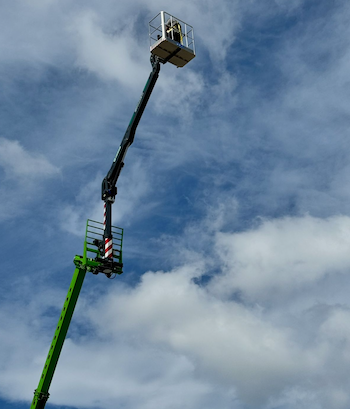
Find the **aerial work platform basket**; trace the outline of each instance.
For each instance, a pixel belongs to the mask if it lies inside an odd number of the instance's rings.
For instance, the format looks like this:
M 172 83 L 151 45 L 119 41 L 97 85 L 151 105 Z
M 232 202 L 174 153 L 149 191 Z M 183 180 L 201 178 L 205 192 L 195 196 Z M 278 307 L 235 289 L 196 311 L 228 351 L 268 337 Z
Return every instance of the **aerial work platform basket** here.
M 182 67 L 195 57 L 195 48 L 193 27 L 188 24 L 164 11 L 161 11 L 157 16 L 152 19 L 149 24 L 150 50 L 152 54 L 157 56 L 164 62 L 170 62 L 178 67 Z

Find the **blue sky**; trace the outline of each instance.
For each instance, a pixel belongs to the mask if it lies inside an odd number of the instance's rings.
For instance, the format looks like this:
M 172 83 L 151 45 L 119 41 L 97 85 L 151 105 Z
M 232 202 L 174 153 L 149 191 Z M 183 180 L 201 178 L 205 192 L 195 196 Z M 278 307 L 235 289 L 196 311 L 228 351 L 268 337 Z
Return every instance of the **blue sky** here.
M 200 409 L 347 409 L 350 405 L 348 373 L 350 368 L 350 307 L 347 293 L 350 285 L 350 151 L 348 140 L 350 121 L 350 28 L 350 6 L 344 1 L 270 0 L 162 1 L 99 1 L 15 0 L 0 5 L 0 82 L 0 221 L 1 225 L 0 348 L 0 408 L 29 408 L 74 269 L 73 256 L 82 253 L 86 218 L 103 221 L 100 185 L 112 162 L 150 72 L 148 22 L 162 9 L 194 26 L 197 57 L 181 70 L 167 64 L 161 67 L 160 76 L 129 151 L 118 184 L 118 194 L 113 209 L 114 224 L 125 228 L 124 274 L 112 281 L 100 276 L 87 275 L 51 387 L 48 408 Z

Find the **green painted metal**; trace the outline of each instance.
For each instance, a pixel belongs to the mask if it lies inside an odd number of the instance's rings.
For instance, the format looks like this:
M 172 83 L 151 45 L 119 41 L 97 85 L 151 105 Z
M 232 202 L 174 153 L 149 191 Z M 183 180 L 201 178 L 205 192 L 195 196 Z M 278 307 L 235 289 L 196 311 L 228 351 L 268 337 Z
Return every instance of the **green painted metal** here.
M 104 259 L 104 240 L 103 235 L 104 231 L 104 227 L 103 223 L 98 222 L 88 219 L 87 221 L 83 256 L 75 256 L 74 261 L 76 267 L 81 268 L 85 267 L 87 271 L 94 274 L 103 273 L 109 277 L 114 274 L 122 275 L 122 266 L 123 268 L 122 257 L 123 229 L 115 226 L 111 226 L 112 235 L 113 235 L 113 260 Z
M 30 409 L 44 409 L 49 396 L 49 390 L 59 358 L 69 327 L 85 276 L 87 271 L 94 274 L 103 273 L 109 278 L 114 274 L 122 274 L 122 255 L 123 229 L 118 227 L 112 226 L 113 240 L 113 261 L 103 259 L 103 224 L 92 220 L 88 219 L 86 227 L 83 256 L 75 256 L 74 263 L 76 266 L 57 326 L 55 332 L 38 386 L 34 393 L 34 397 Z
M 86 271 L 85 269 L 76 268 L 69 288 L 59 320 L 54 335 L 43 370 L 38 387 L 34 393 L 34 397 L 32 402 L 31 409 L 43 409 L 49 396 L 49 389 L 64 342 L 71 320 L 78 297 L 85 277 Z

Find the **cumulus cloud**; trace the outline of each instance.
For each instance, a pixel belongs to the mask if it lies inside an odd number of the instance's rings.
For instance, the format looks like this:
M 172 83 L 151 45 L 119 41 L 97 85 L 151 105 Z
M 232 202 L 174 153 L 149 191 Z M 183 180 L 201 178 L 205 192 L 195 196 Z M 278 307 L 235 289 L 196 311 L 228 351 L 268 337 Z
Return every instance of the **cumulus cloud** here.
M 42 154 L 27 150 L 21 145 L 19 141 L 0 138 L 0 167 L 3 171 L 3 181 L 0 188 L 0 193 L 3 199 L 0 204 L 0 220 L 10 219 L 25 211 L 25 207 L 29 205 L 45 184 L 51 179 L 60 175 L 60 169 L 54 165 Z
M 252 230 L 234 234 L 228 233 L 218 233 L 216 243 L 217 249 L 225 266 L 225 273 L 214 278 L 211 284 L 211 289 L 215 292 L 228 296 L 236 291 L 241 291 L 247 299 L 258 300 L 265 300 L 275 296 L 281 297 L 300 289 L 305 286 L 310 286 L 328 275 L 341 273 L 346 274 L 350 266 L 350 257 L 347 251 L 350 244 L 350 218 L 346 216 L 337 216 L 327 219 L 320 219 L 309 216 L 299 218 L 291 217 L 280 219 L 262 221 L 260 226 Z
M 205 87 L 204 81 L 201 74 L 195 72 L 190 70 L 185 71 L 180 73 L 177 71 L 170 76 L 165 77 L 162 75 L 159 81 L 157 93 L 156 91 L 154 101 L 155 108 L 158 114 L 175 117 L 186 123 L 189 119 L 193 119 L 193 115 L 202 98 L 204 97 Z M 170 73 L 168 69 L 166 73 Z
M 347 389 L 346 377 L 341 378 L 341 374 L 349 368 L 347 349 L 349 335 L 347 325 L 348 310 L 345 306 L 317 305 L 321 301 L 311 297 L 307 307 L 300 303 L 297 295 L 301 287 L 306 286 L 329 275 L 336 281 L 338 272 L 345 274 L 349 266 L 347 235 L 349 221 L 347 217 L 337 217 L 326 220 L 306 216 L 302 218 L 289 218 L 271 222 L 266 221 L 253 231 L 231 234 L 217 233 L 218 247 L 223 249 L 221 267 L 224 274 L 216 276 L 206 285 L 197 285 L 197 279 L 207 272 L 204 263 L 188 264 L 170 272 L 149 272 L 143 275 L 140 284 L 134 289 L 112 293 L 89 313 L 102 336 L 115 338 L 120 332 L 184 355 L 193 363 L 196 376 L 200 379 L 220 384 L 228 388 L 234 384 L 237 395 L 247 407 L 273 408 L 278 402 L 288 408 L 302 400 L 307 390 L 311 407 L 323 407 L 321 401 L 335 408 L 345 408 L 349 398 L 340 391 Z M 289 294 L 289 300 L 282 306 L 279 298 L 286 300 L 285 294 Z M 232 252 L 226 247 L 228 242 L 234 243 Z M 273 306 L 280 308 L 277 319 Z M 326 391 L 319 386 L 327 382 Z M 237 260 L 237 264 L 230 264 L 230 260 Z M 309 385 L 308 390 L 304 387 L 306 380 Z M 103 310 L 106 318 L 101 319 Z
M 77 46 L 77 64 L 95 73 L 108 80 L 115 79 L 126 85 L 127 87 L 136 88 L 140 87 L 144 72 L 144 68 L 138 60 L 137 55 L 142 55 L 140 47 L 136 39 L 132 34 L 133 25 L 129 26 L 115 33 L 103 33 L 101 24 L 97 23 L 98 17 L 92 10 L 83 14 L 76 19 L 72 25 L 72 31 L 78 33 L 75 37 Z
M 221 408 L 258 408 L 271 409 L 279 405 L 287 409 L 302 401 L 302 407 L 345 409 L 348 402 L 348 383 L 350 330 L 348 325 L 349 307 L 342 305 L 320 304 L 320 300 L 314 300 L 306 309 L 297 303 L 299 287 L 321 278 L 328 266 L 333 266 L 341 272 L 348 263 L 346 240 L 349 219 L 338 217 L 326 220 L 306 216 L 265 222 L 254 230 L 240 233 L 218 233 L 217 240 L 224 252 L 217 266 L 224 274 L 204 284 L 200 284 L 201 276 L 209 272 L 205 260 L 188 263 L 170 271 L 150 271 L 144 274 L 136 287 L 119 284 L 110 288 L 108 294 L 102 296 L 85 293 L 81 296 L 74 319 L 73 329 L 65 345 L 52 388 L 52 403 L 90 407 L 98 406 L 112 408 L 116 401 L 138 408 L 161 404 L 165 407 L 211 408 L 214 402 L 220 402 Z M 44 358 L 44 339 L 36 346 L 34 334 L 43 332 L 41 326 L 49 321 L 41 318 L 29 332 L 28 324 L 19 313 L 23 307 L 12 304 L 15 312 L 10 321 L 0 316 L 4 328 L 13 334 L 13 326 L 17 327 L 16 333 L 26 334 L 27 348 L 36 352 L 26 364 L 27 372 L 23 372 L 21 378 L 15 375 L 20 369 L 19 361 L 9 345 L 6 350 L 7 357 L 2 366 L 1 388 L 9 399 L 24 397 L 28 391 L 30 374 L 39 372 Z M 249 302 L 238 294 L 228 297 L 223 287 L 232 288 L 230 278 L 234 283 L 236 271 L 229 277 L 230 260 L 237 259 L 243 265 L 252 259 L 251 268 L 244 271 L 260 290 L 256 290 L 238 275 L 241 291 L 249 295 Z M 58 304 L 46 297 L 43 304 L 36 302 L 30 309 L 31 316 L 43 314 L 50 306 Z M 294 294 L 288 304 L 295 304 L 294 310 L 274 299 L 274 292 L 290 292 Z M 269 292 L 269 308 L 265 308 L 261 294 Z M 231 240 L 235 252 L 227 256 L 227 243 Z M 271 274 L 275 274 L 278 290 L 274 287 Z M 271 252 L 276 252 L 275 263 L 271 262 Z M 305 280 L 299 272 L 300 265 L 304 268 Z M 16 378 L 18 387 L 8 388 Z M 254 248 L 258 256 L 259 264 L 254 257 Z M 283 279 L 278 279 L 278 273 L 283 274 Z
M 170 273 L 158 272 L 145 274 L 139 286 L 135 289 L 123 294 L 111 294 L 93 314 L 101 332 L 115 336 L 121 331 L 144 338 L 158 345 L 165 345 L 178 353 L 187 355 L 195 365 L 197 376 L 218 384 L 235 385 L 238 395 L 247 404 L 254 406 L 266 400 L 271 394 L 278 393 L 302 373 L 308 372 L 312 364 L 305 353 L 288 338 L 288 331 L 275 327 L 260 317 L 257 311 L 251 311 L 236 303 L 227 303 L 211 296 L 204 289 L 197 286 L 191 279 L 200 273 L 200 266 L 186 266 Z M 106 311 L 105 319 L 101 320 L 100 311 Z M 113 311 L 122 311 L 116 316 Z
M 189 357 L 167 348 L 161 348 L 144 338 L 120 332 L 113 334 L 99 331 L 99 326 L 87 317 L 87 312 L 94 312 L 90 303 L 96 304 L 98 298 L 83 293 L 78 303 L 68 336 L 66 340 L 51 390 L 50 402 L 54 404 L 93 408 L 97 406 L 109 409 L 115 407 L 116 402 L 135 408 L 153 408 L 158 405 L 165 407 L 184 407 L 189 409 L 199 407 L 210 409 L 215 402 L 219 402 L 222 408 L 228 408 L 235 395 L 234 391 L 198 378 L 195 373 L 195 366 Z M 2 330 L 0 338 L 2 347 L 0 351 L 1 361 L 0 390 L 3 397 L 12 402 L 29 401 L 36 386 L 48 351 L 51 333 L 47 330 L 54 329 L 64 295 L 62 290 L 51 289 L 27 279 L 25 283 L 25 289 L 15 285 L 11 297 L 16 293 L 16 301 L 1 311 L 0 320 Z M 27 295 L 35 289 L 43 295 L 32 299 Z
M 66 343 L 61 365 L 64 370 L 58 370 L 55 384 L 52 388 L 52 393 L 55 398 L 51 401 L 63 405 L 74 405 L 86 407 L 104 407 L 108 409 L 115 407 L 115 402 L 121 402 L 125 405 L 136 408 L 173 407 L 184 408 L 202 407 L 210 409 L 216 398 L 226 408 L 230 398 L 227 394 L 220 398 L 211 384 L 197 379 L 194 375 L 194 367 L 190 360 L 184 356 L 165 349 L 160 350 L 146 342 L 142 344 L 129 338 L 119 341 L 114 340 L 97 343 L 77 344 L 70 341 Z M 86 354 L 91 356 L 90 360 L 86 361 Z M 85 390 L 88 383 L 89 389 Z
M 59 169 L 53 165 L 42 155 L 35 153 L 31 153 L 25 150 L 18 141 L 14 141 L 4 138 L 0 138 L 0 164 L 9 179 L 14 179 L 20 182 L 31 180 L 30 179 L 50 177 L 59 173 Z

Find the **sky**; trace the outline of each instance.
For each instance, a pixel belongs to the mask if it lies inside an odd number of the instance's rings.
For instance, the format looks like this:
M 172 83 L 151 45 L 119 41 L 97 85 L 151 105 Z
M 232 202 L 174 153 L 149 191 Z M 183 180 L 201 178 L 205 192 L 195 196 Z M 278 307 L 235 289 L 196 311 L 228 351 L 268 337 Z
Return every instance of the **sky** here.
M 0 343 L 0 407 L 4 409 L 29 408 L 74 270 L 73 257 L 82 253 L 87 218 L 103 222 L 103 203 L 100 198 L 100 185 L 110 167 L 151 70 L 147 23 L 163 9 L 194 27 L 196 56 L 187 66 L 178 69 L 169 63 L 161 66 L 159 78 L 126 157 L 113 210 L 113 224 L 124 228 L 124 273 L 114 280 L 87 274 L 51 387 L 47 409 L 350 409 L 350 273 L 350 149 L 348 139 L 350 124 L 350 4 L 344 0 L 205 0 L 179 1 L 14 0 L 0 2 L 0 222 L 1 226 Z

